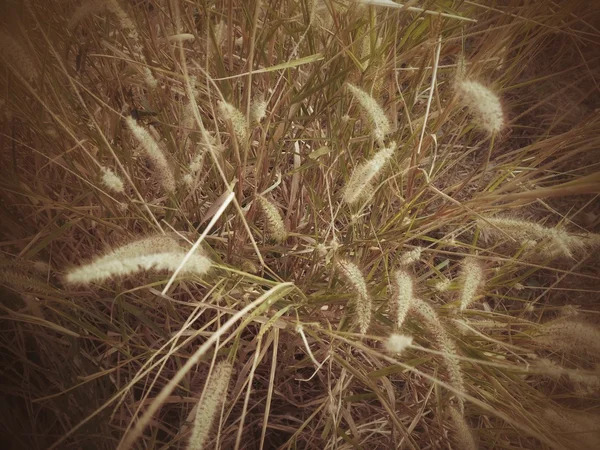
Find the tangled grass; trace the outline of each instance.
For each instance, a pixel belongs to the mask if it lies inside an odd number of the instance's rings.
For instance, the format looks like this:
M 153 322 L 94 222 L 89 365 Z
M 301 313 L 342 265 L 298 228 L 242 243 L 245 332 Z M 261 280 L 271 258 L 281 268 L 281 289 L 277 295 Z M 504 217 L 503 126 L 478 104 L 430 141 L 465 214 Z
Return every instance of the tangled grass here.
M 0 187 L 0 244 L 2 441 L 14 449 L 181 449 L 598 448 L 600 444 L 599 296 L 600 162 L 600 13 L 590 1 L 408 1 L 403 7 L 391 1 L 231 0 L 6 0 L 0 33 Z

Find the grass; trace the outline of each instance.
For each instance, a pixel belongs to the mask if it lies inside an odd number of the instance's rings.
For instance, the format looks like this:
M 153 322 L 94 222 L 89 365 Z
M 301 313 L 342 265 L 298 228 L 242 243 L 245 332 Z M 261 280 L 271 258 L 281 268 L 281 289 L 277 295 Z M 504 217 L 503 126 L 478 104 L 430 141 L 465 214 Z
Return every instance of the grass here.
M 211 448 L 254 449 L 597 448 L 600 443 L 599 259 L 600 195 L 599 11 L 590 1 L 409 1 L 402 8 L 387 1 L 198 0 L 110 1 L 7 0 L 0 36 L 0 217 L 0 344 L 3 441 L 15 449 Z M 105 262 L 102 273 L 93 273 L 93 261 Z

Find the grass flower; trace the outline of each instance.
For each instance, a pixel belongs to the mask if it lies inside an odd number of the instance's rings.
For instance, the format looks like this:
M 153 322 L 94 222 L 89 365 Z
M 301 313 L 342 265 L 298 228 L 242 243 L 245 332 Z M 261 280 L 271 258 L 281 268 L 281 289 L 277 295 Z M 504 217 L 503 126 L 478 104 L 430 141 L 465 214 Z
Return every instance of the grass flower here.
M 124 193 L 125 191 L 123 182 L 120 177 L 113 172 L 110 168 L 103 167 L 101 170 L 102 172 L 102 183 L 109 189 L 117 193 Z
M 479 262 L 473 258 L 468 257 L 463 260 L 461 264 L 462 289 L 460 301 L 460 309 L 463 310 L 469 307 L 469 305 L 475 301 L 476 296 L 484 281 L 484 272 Z
M 138 125 L 136 121 L 131 117 L 127 117 L 126 120 L 127 125 L 138 142 L 140 143 L 141 147 L 157 172 L 157 176 L 165 192 L 169 193 L 173 193 L 176 187 L 175 178 L 166 157 L 158 144 L 146 129 Z
M 392 146 L 380 150 L 368 161 L 357 167 L 352 174 L 344 189 L 343 198 L 346 203 L 353 204 L 370 196 L 372 192 L 372 183 L 382 170 L 394 154 L 395 144 L 390 145 Z
M 240 146 L 245 146 L 248 142 L 250 133 L 248 124 L 246 118 L 242 112 L 232 105 L 224 101 L 218 101 L 218 110 L 223 118 L 230 123 L 234 134 Z
M 351 286 L 357 296 L 355 304 L 357 317 L 357 321 L 361 334 L 365 334 L 370 326 L 372 311 L 372 301 L 368 291 L 366 282 L 360 270 L 356 264 L 346 260 L 337 260 L 337 268 L 346 280 Z
M 475 450 L 479 447 L 476 444 L 471 431 L 464 417 L 464 414 L 452 407 L 450 407 L 450 416 L 454 425 L 455 437 L 457 444 L 457 448 L 464 450 Z
M 396 354 L 400 354 L 407 348 L 411 346 L 413 338 L 412 337 L 394 333 L 389 336 L 385 343 L 385 348 L 388 352 Z
M 415 247 L 415 248 L 409 251 L 402 254 L 398 263 L 401 266 L 409 266 L 420 260 L 422 253 L 423 248 L 419 247 Z
M 352 84 L 346 83 L 347 88 L 358 102 L 360 105 L 369 121 L 375 141 L 381 146 L 384 147 L 384 137 L 391 132 L 391 125 L 385 113 L 382 108 L 374 98 L 366 92 Z
M 561 319 L 544 324 L 540 330 L 540 335 L 534 338 L 538 342 L 556 351 L 561 351 L 569 353 L 600 355 L 600 329 L 590 324 L 578 321 L 570 320 L 559 320 Z
M 227 396 L 227 391 L 232 373 L 233 367 L 231 363 L 227 361 L 222 361 L 216 365 L 211 376 L 206 385 L 202 398 L 198 404 L 190 438 L 187 446 L 187 450 L 203 450 L 206 446 L 210 432 L 218 412 L 220 406 Z
M 459 392 L 464 393 L 465 389 L 464 378 L 461 369 L 458 357 L 458 353 L 454 342 L 448 334 L 446 330 L 434 309 L 421 299 L 414 298 L 411 304 L 411 310 L 418 314 L 425 323 L 425 326 L 434 337 L 438 345 L 440 351 L 444 353 L 444 360 L 447 368 L 450 384 Z M 459 406 L 461 413 L 464 411 L 464 400 L 460 395 L 456 395 L 456 400 Z
M 164 236 L 154 236 L 124 245 L 109 252 L 103 256 L 99 257 L 84 265 L 75 267 L 68 271 L 65 277 L 65 281 L 70 284 L 88 284 L 94 282 L 101 282 L 110 278 L 127 276 L 144 270 L 165 271 L 175 271 L 185 256 L 187 251 L 180 246 L 175 239 Z M 200 275 L 205 274 L 211 266 L 210 260 L 201 254 L 194 254 L 188 261 L 183 269 L 182 273 Z
M 479 127 L 491 133 L 496 133 L 502 130 L 505 125 L 504 115 L 500 98 L 491 89 L 476 81 L 465 79 L 460 79 L 456 85 L 456 89 L 462 102 L 476 119 Z
M 287 239 L 287 232 L 283 220 L 278 210 L 274 204 L 261 195 L 257 195 L 257 200 L 264 214 L 266 221 L 269 235 L 275 242 L 281 243 Z
M 571 234 L 564 230 L 556 227 L 547 227 L 530 221 L 505 217 L 496 217 L 478 220 L 478 226 L 487 234 L 499 238 L 506 238 L 506 234 L 527 247 L 531 247 L 534 242 L 540 244 L 540 250 L 546 256 L 551 258 L 562 257 L 571 257 L 576 253 L 587 247 L 595 248 L 599 244 L 595 241 L 597 235 L 588 234 L 582 237 Z
M 131 41 L 132 47 L 136 52 L 136 57 L 140 59 L 143 64 L 142 71 L 147 86 L 154 89 L 158 86 L 158 82 L 147 65 L 146 59 L 142 50 L 143 48 L 138 31 L 134 23 L 124 9 L 123 9 L 118 0 L 105 0 L 107 9 L 117 17 L 120 27 L 126 34 L 127 38 Z
M 264 98 L 260 98 L 255 100 L 251 103 L 250 116 L 250 123 L 255 124 L 260 123 L 266 116 L 267 106 L 267 102 Z
M 391 300 L 392 310 L 394 313 L 396 326 L 399 330 L 403 325 L 414 297 L 414 282 L 412 276 L 407 272 L 403 270 L 397 270 L 394 274 L 393 280 L 394 284 L 393 294 Z

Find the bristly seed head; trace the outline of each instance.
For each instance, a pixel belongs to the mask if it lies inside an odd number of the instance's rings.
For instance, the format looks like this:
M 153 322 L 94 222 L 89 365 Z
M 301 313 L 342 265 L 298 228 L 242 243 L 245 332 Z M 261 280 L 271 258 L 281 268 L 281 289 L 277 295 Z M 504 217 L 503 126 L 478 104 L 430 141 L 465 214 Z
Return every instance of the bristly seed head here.
M 204 449 L 206 444 L 220 405 L 227 396 L 227 391 L 234 366 L 229 361 L 222 361 L 216 365 L 210 378 L 204 390 L 204 394 L 201 400 L 198 404 L 190 438 L 188 443 L 187 450 L 200 450 Z
M 370 197 L 373 193 L 372 183 L 393 155 L 395 148 L 395 143 L 392 143 L 389 147 L 381 149 L 374 155 L 372 159 L 360 165 L 355 169 L 345 187 L 343 197 L 344 201 L 349 204 L 353 204 L 359 201 Z
M 463 284 L 460 305 L 460 309 L 464 310 L 474 301 L 479 289 L 484 282 L 484 271 L 480 264 L 475 258 L 467 257 L 462 262 L 461 274 L 463 282 Z
M 371 312 L 372 301 L 367 288 L 367 284 L 360 270 L 357 265 L 349 261 L 341 259 L 337 261 L 337 267 L 340 272 L 349 283 L 357 295 L 356 302 L 356 308 L 357 320 L 361 334 L 365 334 L 370 326 L 372 311 Z
M 277 242 L 281 243 L 287 239 L 288 234 L 281 216 L 278 210 L 274 204 L 261 195 L 257 195 L 257 200 L 265 216 L 270 237 Z
M 479 127 L 491 133 L 496 133 L 502 130 L 505 125 L 504 115 L 500 99 L 493 91 L 476 81 L 466 79 L 462 79 L 456 82 L 456 89 L 462 102 L 477 119 Z
M 412 345 L 413 338 L 402 334 L 392 333 L 388 338 L 385 343 L 385 348 L 388 352 L 396 354 L 402 353 L 404 350 Z
M 348 89 L 359 103 L 367 117 L 371 126 L 375 141 L 382 147 L 384 146 L 384 137 L 391 132 L 391 125 L 384 111 L 374 98 L 366 92 L 350 83 L 345 83 Z
M 414 282 L 412 276 L 404 270 L 399 270 L 394 273 L 393 282 L 393 294 L 391 300 L 391 310 L 395 317 L 396 326 L 399 330 L 403 325 L 411 305 L 414 295 Z
M 86 284 L 104 281 L 110 278 L 130 275 L 145 270 L 153 270 L 160 271 L 164 270 L 173 271 L 177 269 L 188 252 L 181 247 L 175 239 L 162 235 L 157 235 L 138 240 L 117 248 L 100 257 L 93 260 L 89 263 L 72 269 L 66 274 L 65 281 L 70 284 Z M 210 260 L 198 252 L 192 255 L 184 267 L 182 273 L 201 275 L 207 272 L 211 266 Z
M 159 145 L 148 131 L 144 128 L 138 125 L 135 119 L 130 116 L 126 118 L 126 123 L 134 136 L 139 143 L 157 172 L 158 177 L 164 190 L 168 193 L 174 192 L 176 187 L 175 178 L 167 160 Z
M 120 177 L 117 175 L 109 168 L 102 167 L 101 172 L 102 170 L 102 181 L 105 186 L 109 189 L 115 192 L 120 193 L 124 193 L 125 189 L 124 188 L 124 184 Z
M 223 118 L 231 123 L 232 128 L 236 138 L 240 146 L 245 146 L 248 142 L 250 133 L 248 124 L 246 118 L 242 112 L 232 105 L 224 101 L 218 101 L 218 107 L 219 111 Z

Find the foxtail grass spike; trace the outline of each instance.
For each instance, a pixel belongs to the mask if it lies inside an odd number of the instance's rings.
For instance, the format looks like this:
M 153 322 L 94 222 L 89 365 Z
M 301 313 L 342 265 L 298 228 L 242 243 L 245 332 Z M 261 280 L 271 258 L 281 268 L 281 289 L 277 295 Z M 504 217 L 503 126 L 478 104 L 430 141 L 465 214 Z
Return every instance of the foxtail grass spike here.
M 246 118 L 242 112 L 232 105 L 224 101 L 218 101 L 218 108 L 221 115 L 224 119 L 230 122 L 236 138 L 240 146 L 245 146 L 249 138 L 249 127 Z
M 231 363 L 227 361 L 223 361 L 216 365 L 210 378 L 204 390 L 203 396 L 198 404 L 191 435 L 188 442 L 187 450 L 201 450 L 205 449 L 212 428 L 220 406 L 226 396 L 233 368 Z
M 394 154 L 395 146 L 393 142 L 390 147 L 383 148 L 376 153 L 372 159 L 360 165 L 355 169 L 345 187 L 343 195 L 344 201 L 349 204 L 353 204 L 370 197 L 373 191 L 372 183 L 383 169 Z
M 452 407 L 450 407 L 450 415 L 454 426 L 455 438 L 458 445 L 457 448 L 464 450 L 477 450 L 478 447 L 476 443 L 472 433 L 466 421 L 463 413 Z
M 257 200 L 264 214 L 266 221 L 268 232 L 271 238 L 280 244 L 287 239 L 287 232 L 282 218 L 278 210 L 274 204 L 261 195 L 257 195 Z
M 504 114 L 499 96 L 490 89 L 482 84 L 476 81 L 465 79 L 461 79 L 457 81 L 456 88 L 462 103 L 467 107 L 471 114 L 475 117 L 478 127 L 487 131 L 491 134 L 500 132 L 504 128 L 505 124 Z
M 346 83 L 347 88 L 358 102 L 363 110 L 370 124 L 375 141 L 382 147 L 384 146 L 384 137 L 391 132 L 391 125 L 383 109 L 373 97 L 363 90 L 352 84 Z
M 394 333 L 388 337 L 385 343 L 385 349 L 389 352 L 395 354 L 399 354 L 403 352 L 407 348 L 411 346 L 413 339 L 412 337 L 400 334 Z
M 114 277 L 121 277 L 147 270 L 161 271 L 165 270 L 171 272 L 176 271 L 187 252 L 173 239 L 162 235 L 147 238 L 124 245 L 113 250 L 104 255 L 93 260 L 87 264 L 74 268 L 67 272 L 64 280 L 69 284 L 87 284 L 95 282 L 101 282 Z M 201 275 L 207 272 L 211 266 L 210 260 L 201 254 L 194 254 L 187 262 L 182 272 L 184 274 L 192 274 Z
M 394 273 L 393 281 L 394 285 L 392 300 L 392 310 L 395 316 L 396 327 L 400 329 L 403 325 L 414 297 L 414 282 L 412 276 L 407 272 L 403 270 L 399 270 Z
M 467 257 L 462 262 L 461 273 L 463 286 L 462 289 L 460 303 L 460 309 L 463 310 L 467 308 L 475 301 L 478 291 L 484 282 L 484 272 L 479 262 L 473 258 Z
M 176 187 L 175 178 L 167 160 L 165 155 L 158 144 L 146 129 L 138 125 L 136 121 L 131 117 L 126 117 L 126 123 L 134 136 L 141 146 L 157 173 L 156 174 L 165 192 L 169 193 L 173 193 Z
M 372 301 L 368 291 L 367 285 L 362 273 L 356 264 L 346 260 L 338 260 L 337 267 L 340 272 L 353 289 L 356 295 L 356 300 L 355 305 L 356 309 L 357 321 L 361 334 L 365 334 L 370 326 L 372 311 L 371 312 L 372 304 L 371 306 Z
M 444 359 L 447 369 L 450 383 L 459 393 L 465 393 L 465 384 L 458 357 L 458 353 L 454 342 L 447 332 L 435 310 L 431 306 L 421 299 L 414 298 L 411 304 L 412 308 L 423 320 L 427 329 L 434 337 L 438 345 L 439 349 L 444 355 Z M 460 394 L 455 396 L 460 412 L 464 413 L 464 400 Z
M 125 189 L 122 179 L 117 175 L 109 168 L 104 168 L 103 166 L 102 171 L 102 181 L 105 186 L 109 189 L 117 193 L 124 193 Z

